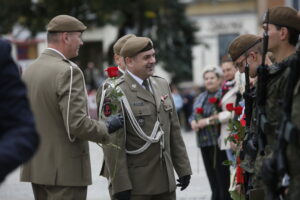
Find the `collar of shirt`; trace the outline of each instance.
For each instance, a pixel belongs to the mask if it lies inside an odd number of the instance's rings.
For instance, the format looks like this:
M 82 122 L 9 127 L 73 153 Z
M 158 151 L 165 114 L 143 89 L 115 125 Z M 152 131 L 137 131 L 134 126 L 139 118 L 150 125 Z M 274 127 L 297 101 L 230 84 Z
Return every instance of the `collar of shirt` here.
M 143 81 L 143 80 L 129 71 L 128 69 L 127 71 L 130 76 L 132 76 L 132 78 L 133 78 L 144 88 L 146 88 L 142 85 Z
M 61 52 L 53 48 L 46 48 L 53 51 L 54 51 L 60 55 L 65 59 L 68 60 Z
M 124 69 L 123 71 L 118 65 L 118 69 L 123 75 L 125 73 Z

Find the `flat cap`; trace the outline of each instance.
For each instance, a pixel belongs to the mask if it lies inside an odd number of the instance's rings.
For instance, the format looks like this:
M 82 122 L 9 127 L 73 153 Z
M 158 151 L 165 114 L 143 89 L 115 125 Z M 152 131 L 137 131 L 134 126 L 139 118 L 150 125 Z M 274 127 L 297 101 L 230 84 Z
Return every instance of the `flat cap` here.
M 229 54 L 232 60 L 233 61 L 234 61 L 240 57 L 240 56 L 246 52 L 251 48 L 262 41 L 262 39 L 258 36 L 250 34 L 247 34 L 239 36 L 232 41 L 229 46 L 228 51 Z
M 136 55 L 141 52 L 147 51 L 153 48 L 153 44 L 150 38 L 144 37 L 132 37 L 128 39 L 122 48 L 120 52 L 120 55 L 124 57 L 132 57 Z
M 289 7 L 279 6 L 278 7 L 274 7 L 269 9 L 269 23 L 272 24 L 286 27 L 294 29 L 299 32 L 300 32 L 300 14 L 298 14 L 297 10 L 294 9 Z M 263 20 L 263 23 L 266 23 L 266 13 Z
M 67 15 L 59 15 L 51 19 L 51 20 L 47 26 L 47 31 L 50 32 L 83 32 L 87 27 L 80 21 L 74 17 Z
M 120 55 L 120 53 L 121 49 L 128 39 L 132 37 L 137 37 L 133 34 L 127 34 L 123 36 L 116 41 L 113 47 L 114 54 Z

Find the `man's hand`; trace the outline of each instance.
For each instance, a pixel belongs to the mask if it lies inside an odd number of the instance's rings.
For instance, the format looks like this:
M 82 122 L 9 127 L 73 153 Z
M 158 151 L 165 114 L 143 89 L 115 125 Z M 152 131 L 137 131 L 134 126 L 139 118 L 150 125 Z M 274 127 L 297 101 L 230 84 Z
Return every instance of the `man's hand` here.
M 118 114 L 114 115 L 113 115 L 109 117 L 106 121 L 106 125 L 108 129 L 108 133 L 112 133 L 123 127 L 123 124 L 124 120 L 122 115 Z
M 130 200 L 131 192 L 131 190 L 127 190 L 125 191 L 119 192 L 114 195 L 114 199 L 115 198 L 118 200 Z
M 189 184 L 190 183 L 191 175 L 186 175 L 182 177 L 181 177 L 178 179 L 177 180 L 178 183 L 177 186 L 182 188 L 180 189 L 181 191 L 185 189 Z

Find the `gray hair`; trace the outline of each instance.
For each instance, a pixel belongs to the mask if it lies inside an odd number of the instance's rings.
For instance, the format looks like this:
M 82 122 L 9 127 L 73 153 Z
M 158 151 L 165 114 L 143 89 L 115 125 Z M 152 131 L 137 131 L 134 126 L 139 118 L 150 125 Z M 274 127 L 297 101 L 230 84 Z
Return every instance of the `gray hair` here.
M 57 43 L 59 40 L 59 34 L 61 34 L 61 32 L 47 32 L 47 42 L 50 43 Z
M 205 74 L 209 72 L 210 72 L 214 73 L 217 77 L 219 80 L 222 76 L 223 75 L 221 70 L 220 67 L 208 67 L 204 69 L 203 74 L 203 79 L 205 75 Z

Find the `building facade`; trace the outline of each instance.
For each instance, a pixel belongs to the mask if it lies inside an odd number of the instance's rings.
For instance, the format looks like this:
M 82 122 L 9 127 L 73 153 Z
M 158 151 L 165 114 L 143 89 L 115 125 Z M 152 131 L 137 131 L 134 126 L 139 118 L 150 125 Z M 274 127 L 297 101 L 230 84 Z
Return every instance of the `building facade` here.
M 200 29 L 196 35 L 199 45 L 193 47 L 193 82 L 197 85 L 203 85 L 202 71 L 207 67 L 216 66 L 220 66 L 221 62 L 227 59 L 227 52 L 228 46 L 232 39 L 239 35 L 248 33 L 253 34 L 257 34 L 258 32 L 257 5 L 255 0 L 219 0 L 203 1 L 197 0 L 187 5 L 187 14 L 192 20 L 196 22 Z

